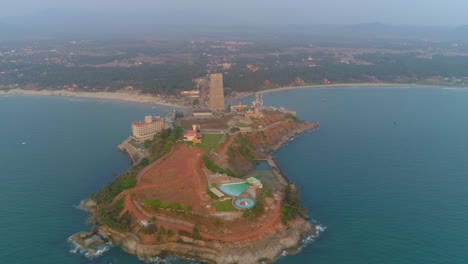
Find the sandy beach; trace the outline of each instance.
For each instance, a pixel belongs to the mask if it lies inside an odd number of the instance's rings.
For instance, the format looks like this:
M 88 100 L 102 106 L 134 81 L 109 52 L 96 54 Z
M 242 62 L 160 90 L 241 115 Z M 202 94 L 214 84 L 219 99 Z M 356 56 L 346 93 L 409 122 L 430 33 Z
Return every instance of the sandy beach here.
M 350 87 L 390 87 L 388 86 L 395 87 L 405 87 L 412 86 L 410 87 L 423 86 L 427 86 L 429 85 L 415 84 L 410 84 L 388 83 L 337 83 L 335 84 L 328 84 L 324 85 L 322 84 L 297 86 L 293 86 L 281 87 L 269 89 L 258 91 L 259 94 L 271 93 L 276 92 L 291 90 L 303 89 L 322 88 L 327 88 Z M 231 99 L 241 99 L 250 96 L 257 92 L 244 92 L 238 93 Z
M 165 101 L 159 97 L 150 95 L 131 93 L 119 92 L 79 92 L 63 90 L 30 90 L 16 89 L 12 89 L 7 91 L 0 91 L 0 95 L 26 95 L 49 96 L 59 96 L 72 97 L 89 98 L 110 100 L 114 100 L 130 102 L 139 103 L 151 104 L 174 107 L 181 108 L 185 108 L 185 106 L 178 105 L 170 103 Z
M 292 86 L 275 88 L 259 91 L 259 93 L 266 93 L 282 91 L 298 89 L 317 88 L 341 87 L 375 87 L 396 86 L 416 86 L 412 84 L 406 84 L 384 83 L 337 83 L 335 84 L 330 84 L 322 85 L 324 84 L 316 85 Z

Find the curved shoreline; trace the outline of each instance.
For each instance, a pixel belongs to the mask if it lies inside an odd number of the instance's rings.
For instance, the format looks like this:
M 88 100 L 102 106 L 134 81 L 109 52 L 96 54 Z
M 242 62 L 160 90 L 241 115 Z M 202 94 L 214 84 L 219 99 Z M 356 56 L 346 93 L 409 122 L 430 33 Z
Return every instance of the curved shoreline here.
M 152 104 L 156 105 L 179 108 L 188 108 L 184 106 L 162 101 L 162 99 L 158 97 L 150 95 L 130 93 L 120 92 L 80 92 L 61 90 L 30 90 L 16 89 L 12 89 L 7 91 L 0 91 L 0 96 L 5 95 L 23 95 L 46 96 L 59 96 L 73 98 L 79 98 L 98 99 L 129 102 L 134 103 Z
M 407 87 L 416 88 L 425 88 L 423 87 L 434 88 L 439 87 L 443 88 L 464 89 L 468 89 L 468 87 L 464 86 L 453 86 L 438 84 L 422 84 L 388 83 L 335 83 L 331 84 L 310 84 L 298 86 L 287 86 L 268 89 L 256 91 L 244 92 L 239 93 L 234 96 L 233 99 L 241 99 L 250 96 L 254 95 L 256 93 L 263 94 L 279 92 L 291 90 L 311 89 L 318 88 L 316 89 L 325 88 L 373 88 L 386 88 L 384 87 L 403 88 Z

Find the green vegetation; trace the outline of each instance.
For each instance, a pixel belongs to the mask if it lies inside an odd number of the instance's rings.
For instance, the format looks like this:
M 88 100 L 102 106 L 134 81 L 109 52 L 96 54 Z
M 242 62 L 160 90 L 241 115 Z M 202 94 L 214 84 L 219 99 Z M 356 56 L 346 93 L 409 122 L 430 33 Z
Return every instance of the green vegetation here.
M 201 237 L 198 226 L 196 224 L 193 228 L 192 234 L 192 238 L 195 240 L 201 240 Z
M 205 74 L 203 65 L 189 64 L 144 64 L 137 67 L 98 67 L 86 65 L 78 66 L 52 64 L 42 65 L 38 63 L 30 63 L 26 62 L 19 65 L 14 65 L 25 75 L 20 78 L 15 75 L 7 75 L 2 76 L 2 83 L 7 84 L 17 84 L 22 87 L 33 83 L 41 88 L 54 89 L 62 89 L 66 85 L 76 84 L 80 87 L 87 87 L 99 90 L 114 91 L 128 85 L 142 88 L 143 92 L 148 93 L 161 93 L 176 94 L 178 90 L 182 90 L 193 85 L 192 78 Z
M 190 211 L 190 207 L 188 205 L 184 204 L 183 205 L 182 203 L 181 208 L 184 212 L 184 213 L 188 213 Z
M 176 119 L 183 118 L 184 117 L 184 113 L 180 111 L 176 111 L 175 113 L 175 117 Z
M 145 233 L 143 234 L 151 235 L 156 234 L 158 231 L 158 226 L 154 224 L 150 224 L 146 226 L 144 226 L 141 228 L 141 232 Z
M 196 146 L 204 149 L 208 151 L 209 151 L 216 147 L 224 135 L 222 134 L 203 134 L 202 143 L 196 145 Z
M 171 150 L 173 146 L 176 141 L 180 140 L 183 134 L 183 127 L 174 127 L 174 129 L 168 129 L 164 130 L 156 135 L 155 135 L 153 144 L 150 149 L 150 157 L 148 157 L 148 162 L 151 163 L 166 154 Z
M 239 132 L 241 130 L 237 127 L 233 127 L 231 128 L 230 128 L 229 132 L 230 130 L 230 134 L 231 133 Z
M 106 225 L 116 230 L 125 231 L 129 230 L 133 219 L 131 215 L 127 211 L 121 218 L 120 215 L 124 207 L 124 199 L 120 198 L 112 204 L 107 205 L 99 208 L 97 216 L 100 222 L 101 223 Z
M 226 174 L 233 177 L 236 177 L 236 174 L 232 171 L 228 169 L 223 168 L 217 165 L 212 161 L 207 157 L 209 156 L 204 156 L 203 159 L 205 166 L 211 171 L 215 173 Z
M 215 202 L 214 204 L 216 208 L 216 210 L 220 212 L 231 211 L 238 211 L 238 209 L 234 207 L 232 203 L 232 199 L 225 199 L 227 200 L 219 201 Z
M 150 140 L 146 140 L 141 146 L 141 148 L 145 149 L 149 148 L 152 144 Z
M 170 229 L 167 231 L 167 235 L 169 238 L 175 235 L 174 231 Z
M 300 119 L 296 116 L 292 114 L 287 114 L 287 118 L 289 118 L 293 120 L 297 123 L 303 123 L 304 121 Z
M 69 45 L 56 40 L 48 41 L 47 45 L 37 44 L 34 48 L 35 52 L 28 54 L 21 52 L 30 44 L 20 42 L 2 43 L 2 48 L 6 50 L 17 49 L 13 54 L 4 54 L 0 66 L 5 73 L 2 76 L 2 85 L 12 88 L 29 86 L 36 89 L 61 89 L 75 83 L 81 91 L 115 91 L 129 85 L 146 93 L 170 94 L 174 95 L 181 91 L 194 86 L 192 79 L 206 75 L 207 69 L 206 65 L 213 62 L 202 53 L 213 53 L 222 58 L 230 58 L 232 68 L 226 71 L 224 82 L 227 94 L 232 91 L 251 91 L 282 86 L 310 84 L 318 84 L 327 78 L 333 83 L 354 83 L 374 81 L 395 82 L 417 82 L 434 76 L 462 78 L 468 76 L 468 62 L 464 54 L 466 53 L 465 40 L 460 39 L 455 42 L 440 39 L 430 42 L 413 39 L 401 41 L 401 37 L 376 39 L 360 38 L 337 42 L 333 37 L 326 40 L 314 41 L 312 37 L 301 34 L 301 37 L 279 36 L 274 42 L 246 36 L 253 43 L 243 46 L 235 55 L 230 51 L 210 47 L 215 42 L 197 43 L 195 48 L 183 40 L 167 40 L 155 42 L 99 41 Z M 343 48 L 369 50 L 369 53 L 359 54 L 341 50 Z M 140 63 L 139 57 L 156 59 L 157 63 L 145 62 Z M 246 68 L 247 63 L 259 66 L 254 72 Z M 311 51 L 309 45 L 320 48 L 316 51 Z M 182 59 L 181 54 L 186 54 L 191 58 Z M 58 48 L 54 53 L 44 51 Z M 314 61 L 308 61 L 307 56 L 312 56 Z M 196 98 L 192 103 L 197 106 Z M 458 31 L 456 39 L 461 35 Z M 445 54 L 457 54 L 453 56 Z
M 157 199 L 153 199 L 155 200 L 148 200 L 143 203 L 144 205 L 153 209 L 161 209 L 165 210 L 170 209 L 176 211 L 182 210 L 185 214 L 186 213 L 190 210 L 190 207 L 189 206 L 184 204 L 174 203 L 163 202 Z
M 140 144 L 138 144 L 138 142 L 133 139 L 132 138 L 129 142 L 133 147 L 138 149 L 139 147 L 140 149 Z
M 161 206 L 161 201 L 157 199 L 153 200 L 149 200 L 144 202 L 144 205 L 148 207 L 150 207 L 154 209 L 159 209 Z
M 157 243 L 163 241 L 164 237 L 170 238 L 174 236 L 175 234 L 173 230 L 169 229 L 167 229 L 163 226 L 162 225 L 158 227 L 156 224 L 152 223 L 150 223 L 150 224 L 141 228 L 141 232 L 148 235 L 152 235 L 156 236 Z
M 136 183 L 136 176 L 144 166 L 137 165 L 132 167 L 126 172 L 114 181 L 110 183 L 99 192 L 95 197 L 98 204 L 110 204 L 116 195 L 122 192 L 123 190 L 135 187 Z
M 298 192 L 292 189 L 290 185 L 287 185 L 285 191 L 285 195 L 282 202 L 281 218 L 284 224 L 285 223 L 286 223 L 293 219 L 298 215 L 302 215 L 306 214 L 306 209 L 301 206 L 300 203 L 299 196 Z
M 238 145 L 236 147 L 230 146 L 228 150 L 228 154 L 231 159 L 233 159 L 238 152 L 241 156 L 242 156 L 254 162 L 255 158 L 254 154 L 252 153 L 255 151 L 255 147 L 241 134 L 236 137 L 235 141 Z
M 219 199 L 217 195 L 213 193 L 210 189 L 207 189 L 207 192 L 208 194 L 211 198 L 212 199 L 216 200 Z
M 94 197 L 99 207 L 98 212 L 98 221 L 118 230 L 125 230 L 129 225 L 131 223 L 130 214 L 125 214 L 121 217 L 118 216 L 123 207 L 123 201 L 121 198 L 113 204 L 111 203 L 118 194 L 127 189 L 135 187 L 137 182 L 136 177 L 139 172 L 146 166 L 170 151 L 174 143 L 181 138 L 183 130 L 181 127 L 177 127 L 172 130 L 166 130 L 157 135 L 150 150 L 152 155 L 141 162 L 137 165 L 132 166 L 129 170 L 109 184 L 96 195 Z M 181 209 L 185 212 L 189 212 L 189 207 L 186 205 L 181 205 L 177 203 L 171 204 L 157 200 L 153 200 L 147 205 L 157 209 L 166 209 L 170 208 L 177 211 Z M 149 141 L 144 143 L 150 145 Z
M 176 202 L 177 203 L 172 203 L 170 206 L 171 209 L 177 211 L 175 210 L 179 210 L 181 207 L 181 205 L 180 204 Z
M 273 198 L 274 196 L 272 190 L 267 188 L 265 186 L 261 189 L 262 191 L 262 195 L 265 197 Z
M 264 213 L 264 204 L 265 204 L 264 200 L 266 196 L 266 193 L 262 191 L 258 197 L 257 198 L 253 207 L 243 212 L 243 216 L 246 217 L 258 216 Z
M 235 125 L 238 127 L 251 127 L 249 126 L 251 125 L 247 124 L 241 122 L 237 122 Z

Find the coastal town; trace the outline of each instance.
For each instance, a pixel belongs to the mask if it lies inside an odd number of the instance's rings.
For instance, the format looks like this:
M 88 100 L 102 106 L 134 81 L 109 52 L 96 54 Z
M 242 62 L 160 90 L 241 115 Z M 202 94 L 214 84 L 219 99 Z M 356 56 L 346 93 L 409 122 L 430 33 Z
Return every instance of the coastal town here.
M 261 94 L 257 94 L 250 105 L 240 103 L 226 107 L 222 73 L 213 73 L 208 76 L 206 100 L 200 100 L 206 107 L 187 113 L 172 111 L 165 117 L 149 115 L 130 124 L 132 134 L 118 147 L 128 154 L 134 164 L 131 169 L 81 206 L 91 211 L 96 231 L 76 234 L 70 239 L 83 251 L 92 256 L 99 250 L 100 241 L 110 241 L 121 245 L 126 251 L 145 259 L 150 259 L 165 253 L 169 253 L 215 263 L 255 263 L 263 259 L 274 260 L 285 250 L 292 250 L 300 246 L 306 237 L 318 235 L 316 225 L 308 221 L 306 211 L 300 205 L 295 185 L 287 179 L 270 153 L 298 134 L 318 128 L 319 124 L 300 120 L 294 111 L 283 108 L 265 106 Z

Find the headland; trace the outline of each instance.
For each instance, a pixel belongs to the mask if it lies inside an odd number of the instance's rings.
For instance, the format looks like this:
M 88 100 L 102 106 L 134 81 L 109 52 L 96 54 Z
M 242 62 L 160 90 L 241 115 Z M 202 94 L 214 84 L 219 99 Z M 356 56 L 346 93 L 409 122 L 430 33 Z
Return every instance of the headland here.
M 209 117 L 188 117 L 175 119 L 173 128 L 156 131 L 153 140 L 140 140 L 138 132 L 129 138 L 136 149 L 145 149 L 147 155 L 99 193 L 81 205 L 92 213 L 92 221 L 96 226 L 93 231 L 72 236 L 71 240 L 89 255 L 96 254 L 108 241 L 118 244 L 126 251 L 146 260 L 170 254 L 186 257 L 213 263 L 257 263 L 261 261 L 272 262 L 285 252 L 295 253 L 307 237 L 318 237 L 320 226 L 307 220 L 306 210 L 300 204 L 299 195 L 295 185 L 288 180 L 270 154 L 296 135 L 319 128 L 319 124 L 300 120 L 294 112 L 283 108 L 263 107 L 250 108 L 241 105 L 232 107 L 233 112 Z M 148 128 L 153 123 L 153 119 L 145 118 Z

